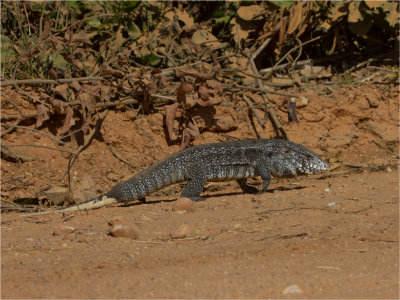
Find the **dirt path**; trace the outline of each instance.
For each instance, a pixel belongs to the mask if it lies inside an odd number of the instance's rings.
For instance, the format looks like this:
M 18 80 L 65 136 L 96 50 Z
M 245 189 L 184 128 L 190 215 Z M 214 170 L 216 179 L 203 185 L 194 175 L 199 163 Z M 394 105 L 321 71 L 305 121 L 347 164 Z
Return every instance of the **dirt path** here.
M 192 212 L 177 213 L 177 202 L 161 197 L 151 198 L 148 203 L 123 207 L 115 206 L 85 213 L 68 216 L 55 215 L 29 218 L 13 213 L 2 215 L 2 298 L 210 298 L 214 297 L 229 298 L 243 297 L 248 298 L 288 297 L 315 298 L 397 298 L 399 283 L 399 248 L 398 171 L 390 169 L 384 172 L 364 173 L 318 179 L 314 177 L 272 181 L 271 191 L 263 195 L 242 195 L 234 182 L 209 186 L 208 198 L 205 202 L 195 203 Z M 139 239 L 111 237 L 107 223 L 117 216 L 123 218 L 126 227 L 135 227 L 139 234 Z M 75 231 L 54 236 L 53 232 L 61 225 L 74 227 Z

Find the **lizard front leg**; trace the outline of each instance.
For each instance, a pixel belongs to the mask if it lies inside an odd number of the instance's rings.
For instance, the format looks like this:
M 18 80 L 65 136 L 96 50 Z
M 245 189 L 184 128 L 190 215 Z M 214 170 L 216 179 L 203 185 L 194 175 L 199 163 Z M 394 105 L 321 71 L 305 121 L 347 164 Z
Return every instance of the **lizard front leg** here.
M 259 193 L 259 190 L 255 187 L 248 185 L 247 184 L 247 178 L 239 178 L 241 179 L 237 179 L 237 181 L 243 192 L 244 193 L 252 194 L 256 194 Z
M 255 194 L 260 194 L 264 193 L 267 189 L 269 185 L 271 177 L 271 173 L 269 168 L 268 168 L 266 163 L 260 162 L 256 164 L 256 173 L 261 176 L 261 177 L 263 181 L 262 188 L 259 190 L 253 186 L 247 185 L 247 178 L 243 178 L 237 179 L 237 181 L 241 188 L 244 193 Z
M 261 194 L 265 192 L 270 184 L 271 174 L 270 168 L 269 168 L 267 163 L 266 162 L 261 160 L 261 161 L 258 162 L 256 166 L 256 171 L 261 177 L 263 181 L 262 188 L 258 193 Z

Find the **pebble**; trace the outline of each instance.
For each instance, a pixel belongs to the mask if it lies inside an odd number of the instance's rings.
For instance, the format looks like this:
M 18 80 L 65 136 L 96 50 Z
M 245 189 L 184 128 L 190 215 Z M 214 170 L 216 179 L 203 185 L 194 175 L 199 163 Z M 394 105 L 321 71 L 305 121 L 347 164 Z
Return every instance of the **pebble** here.
M 193 211 L 194 209 L 193 205 L 193 201 L 188 198 L 182 197 L 183 198 L 179 198 L 174 204 L 172 208 L 172 211 L 174 211 L 180 214 L 187 213 L 185 212 Z
M 337 204 L 335 202 L 331 202 L 326 205 L 329 207 L 334 206 Z
M 282 293 L 284 295 L 297 294 L 301 294 L 303 291 L 295 284 L 291 285 L 290 285 L 285 288 Z
M 190 235 L 190 229 L 188 224 L 181 224 L 179 228 L 175 231 L 170 233 L 170 237 L 174 239 L 177 239 L 184 238 Z
M 132 226 L 126 226 L 122 217 L 119 216 L 114 218 L 107 224 L 111 226 L 110 227 L 109 231 L 112 237 L 123 237 L 127 238 L 138 239 L 139 235 L 137 229 Z
M 63 234 L 68 234 L 73 233 L 76 229 L 74 227 L 70 226 L 63 225 L 59 225 L 55 227 L 53 232 L 53 236 L 57 236 Z
M 62 156 L 66 159 L 69 159 L 70 158 L 72 154 L 67 152 L 62 152 Z
M 37 132 L 34 132 L 33 135 L 34 138 L 38 140 L 42 139 L 41 138 L 41 134 Z

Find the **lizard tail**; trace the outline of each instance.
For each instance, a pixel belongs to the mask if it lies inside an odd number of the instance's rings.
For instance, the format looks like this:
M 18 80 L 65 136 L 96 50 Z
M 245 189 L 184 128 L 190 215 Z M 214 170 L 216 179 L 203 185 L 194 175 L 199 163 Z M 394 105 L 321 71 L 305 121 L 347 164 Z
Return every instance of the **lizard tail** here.
M 104 194 L 97 197 L 80 203 L 69 207 L 61 208 L 54 210 L 49 210 L 41 212 L 29 214 L 25 214 L 21 216 L 33 216 L 44 215 L 54 213 L 66 213 L 84 210 L 89 210 L 98 208 L 118 202 L 117 199 L 111 197 L 107 197 L 107 194 Z

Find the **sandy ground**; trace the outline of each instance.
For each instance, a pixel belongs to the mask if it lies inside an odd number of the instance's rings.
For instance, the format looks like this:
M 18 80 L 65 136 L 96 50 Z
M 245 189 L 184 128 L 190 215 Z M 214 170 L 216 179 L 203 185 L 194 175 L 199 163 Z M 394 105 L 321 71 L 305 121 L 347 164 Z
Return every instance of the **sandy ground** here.
M 392 171 L 356 174 L 318 179 L 314 177 L 274 182 L 271 186 L 271 191 L 263 195 L 242 195 L 234 183 L 225 185 L 223 190 L 206 194 L 210 197 L 204 202 L 194 204 L 190 212 L 180 213 L 173 209 L 176 202 L 163 199 L 149 199 L 149 203 L 125 207 L 115 206 L 64 217 L 59 214 L 39 217 L 24 217 L 14 213 L 2 216 L 2 285 L 4 298 L 224 298 L 276 298 L 280 297 L 331 298 L 397 298 L 399 281 L 398 174 Z M 124 224 L 139 233 L 138 239 L 111 237 L 107 222 L 116 217 L 123 218 Z M 52 235 L 59 226 L 72 226 L 75 232 Z
M 235 182 L 207 184 L 205 190 L 206 202 L 187 203 L 182 199 L 176 201 L 182 186 L 175 185 L 148 198 L 146 203 L 136 202 L 124 206 L 119 204 L 89 212 L 28 217 L 13 211 L 1 214 L 1 290 L 3 298 L 306 298 L 399 298 L 399 192 L 398 153 L 399 121 L 398 86 L 363 86 L 339 88 L 328 94 L 315 90 L 304 93 L 309 102 L 298 110 L 299 122 L 285 124 L 287 117 L 284 111 L 276 110 L 292 142 L 301 143 L 319 154 L 331 164 L 331 171 L 326 174 L 288 179 L 273 179 L 268 192 L 262 195 L 243 195 Z M 80 154 L 71 171 L 71 180 L 75 199 L 79 198 L 87 187 L 96 193 L 105 192 L 114 185 L 178 149 L 179 145 L 168 145 L 163 127 L 163 107 L 150 115 L 134 118 L 136 112 L 131 110 L 111 111 L 105 120 L 100 134 L 89 147 Z M 67 184 L 66 176 L 60 181 L 68 162 L 68 155 L 42 148 L 20 147 L 17 154 L 27 159 L 20 163 L 1 157 L 2 207 L 15 201 L 42 199 L 47 189 Z M 241 103 L 235 103 L 235 108 L 223 103 L 214 110 L 203 108 L 196 111 L 194 117 L 201 128 L 201 137 L 192 144 L 226 140 L 228 136 L 239 138 L 272 137 L 273 130 L 269 123 L 264 131 Z M 53 145 L 47 138 L 25 130 L 17 130 L 3 137 L 3 143 Z M 120 224 L 128 237 L 112 237 L 109 221 Z M 54 134 L 62 124 L 53 119 L 43 130 Z M 111 153 L 110 142 L 118 156 L 130 162 L 130 167 Z M 11 90 L 2 89 L 3 99 L 13 95 Z M 277 97 L 272 100 L 279 104 L 282 99 Z

